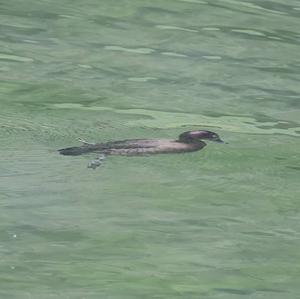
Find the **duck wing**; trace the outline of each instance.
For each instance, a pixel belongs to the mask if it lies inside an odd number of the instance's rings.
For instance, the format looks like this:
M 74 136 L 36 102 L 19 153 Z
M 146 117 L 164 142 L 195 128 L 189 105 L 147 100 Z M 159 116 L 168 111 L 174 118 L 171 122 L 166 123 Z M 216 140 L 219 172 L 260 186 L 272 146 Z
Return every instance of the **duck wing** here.
M 155 146 L 156 144 L 155 140 L 143 139 L 127 139 L 129 140 L 114 141 L 105 143 L 91 144 L 84 144 L 80 146 L 61 149 L 58 150 L 59 153 L 63 155 L 70 155 L 74 156 L 96 151 L 99 152 L 106 150 L 113 149 L 123 149 L 144 148 L 150 148 Z

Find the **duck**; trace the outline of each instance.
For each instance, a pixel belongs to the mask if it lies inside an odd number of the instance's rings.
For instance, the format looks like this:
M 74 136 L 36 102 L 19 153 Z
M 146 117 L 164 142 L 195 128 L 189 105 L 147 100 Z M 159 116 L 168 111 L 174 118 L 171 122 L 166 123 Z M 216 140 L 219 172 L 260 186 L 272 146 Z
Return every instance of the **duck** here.
M 207 140 L 220 143 L 224 143 L 217 133 L 205 130 L 197 130 L 193 131 L 187 131 L 180 134 L 177 139 L 129 139 L 99 143 L 91 143 L 81 140 L 83 144 L 80 146 L 70 147 L 57 150 L 61 155 L 74 156 L 95 152 L 104 155 L 118 155 L 133 156 L 157 154 L 182 153 L 199 151 L 207 145 L 203 140 Z

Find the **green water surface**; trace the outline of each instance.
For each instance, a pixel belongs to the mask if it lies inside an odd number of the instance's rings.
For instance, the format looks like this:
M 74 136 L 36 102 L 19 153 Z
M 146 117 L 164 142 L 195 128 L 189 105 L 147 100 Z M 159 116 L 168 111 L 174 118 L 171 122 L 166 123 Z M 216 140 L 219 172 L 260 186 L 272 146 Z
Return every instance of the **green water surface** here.
M 300 194 L 299 190 L 300 106 L 300 4 L 298 0 L 163 0 L 157 1 L 135 0 L 39 0 L 0 0 L 0 299 L 151 299 L 218 299 L 300 299 Z M 72 157 L 59 156 L 56 149 L 79 144 L 78 137 L 91 141 L 102 141 L 133 138 L 174 138 L 182 132 L 193 129 L 208 129 L 216 132 L 229 144 L 223 145 L 210 143 L 204 150 L 196 153 L 142 157 L 109 157 L 95 172 L 85 166 L 95 155 Z

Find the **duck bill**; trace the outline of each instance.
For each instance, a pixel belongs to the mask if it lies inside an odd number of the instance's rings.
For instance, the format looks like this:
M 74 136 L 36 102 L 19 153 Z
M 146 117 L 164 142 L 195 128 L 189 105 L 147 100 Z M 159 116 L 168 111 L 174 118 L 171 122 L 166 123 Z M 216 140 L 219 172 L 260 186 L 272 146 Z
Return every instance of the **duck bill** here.
M 222 139 L 218 138 L 218 139 L 213 140 L 214 142 L 221 143 L 225 143 Z

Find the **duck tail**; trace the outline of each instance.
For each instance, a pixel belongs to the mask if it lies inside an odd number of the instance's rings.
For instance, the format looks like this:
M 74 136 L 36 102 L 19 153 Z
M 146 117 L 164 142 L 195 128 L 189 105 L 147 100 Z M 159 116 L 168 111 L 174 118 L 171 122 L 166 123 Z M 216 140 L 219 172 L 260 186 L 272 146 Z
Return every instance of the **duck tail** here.
M 82 145 L 84 146 L 74 147 L 65 148 L 63 149 L 59 149 L 58 152 L 63 155 L 67 155 L 74 156 L 81 155 L 86 153 L 91 152 L 96 149 L 94 147 L 90 146 Z

